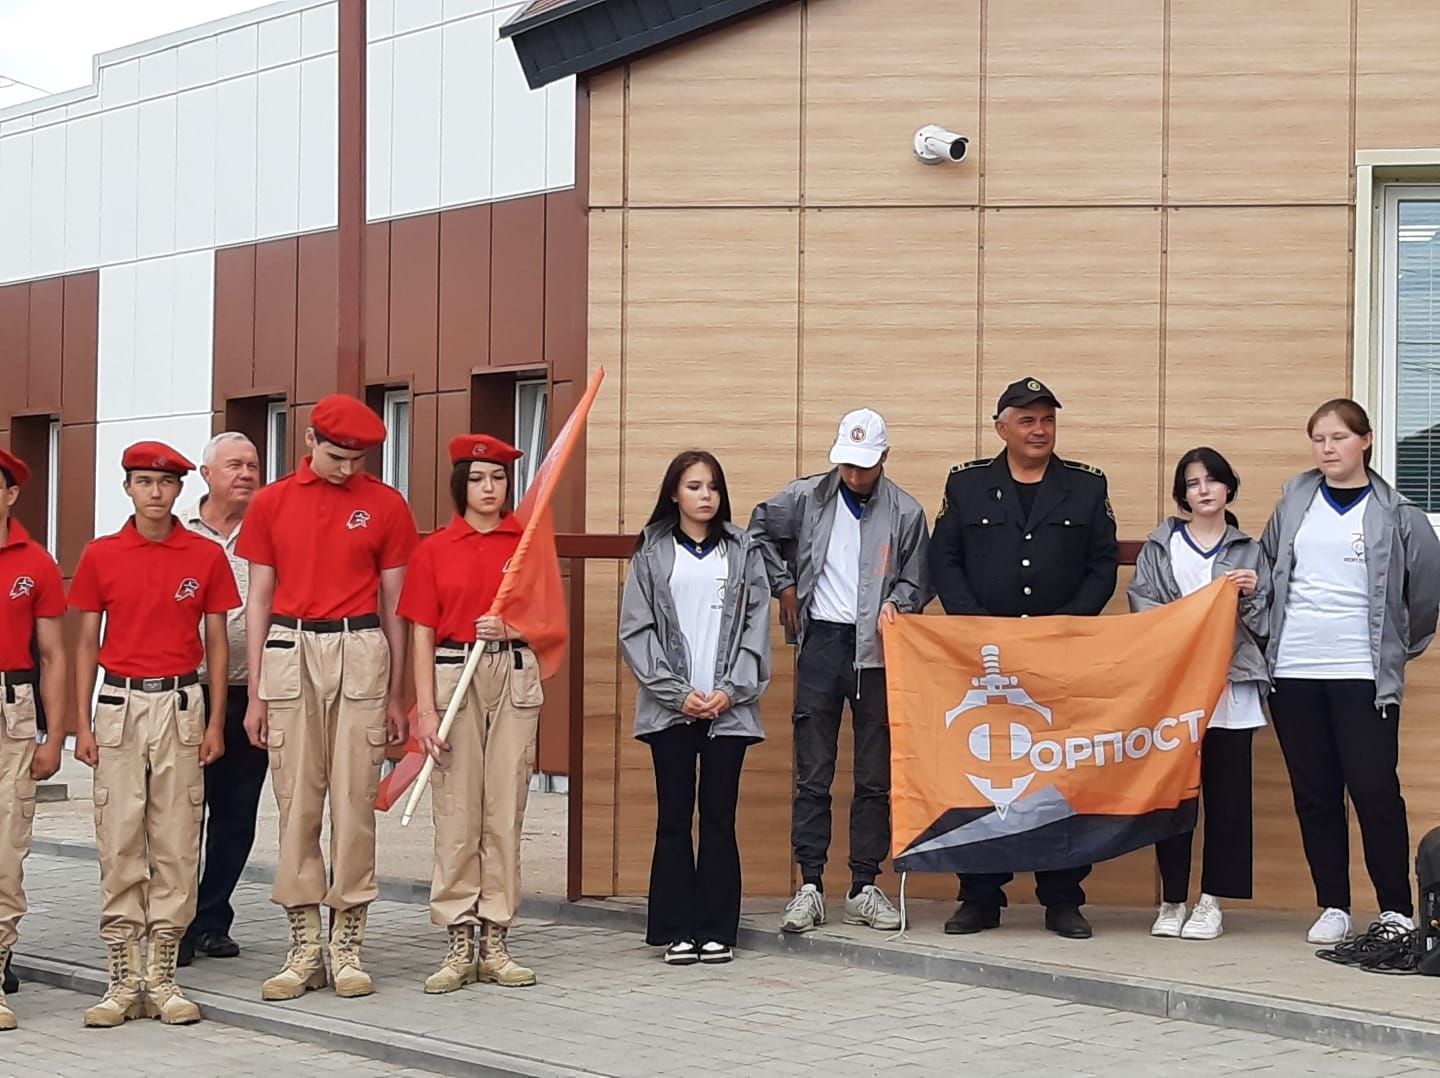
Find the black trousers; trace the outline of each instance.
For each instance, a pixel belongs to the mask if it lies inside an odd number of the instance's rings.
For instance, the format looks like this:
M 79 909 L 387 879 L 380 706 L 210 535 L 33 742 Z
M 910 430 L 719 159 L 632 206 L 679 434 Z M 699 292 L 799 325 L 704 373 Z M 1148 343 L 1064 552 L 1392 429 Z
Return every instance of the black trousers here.
M 203 932 L 229 932 L 235 916 L 230 901 L 253 847 L 259 801 L 268 770 L 268 753 L 251 745 L 242 727 L 249 697 L 245 686 L 230 686 L 225 700 L 225 755 L 204 769 L 205 797 L 204 851 L 196 914 L 186 934 L 193 937 Z M 206 688 L 207 712 L 210 705 Z
M 681 940 L 736 944 L 741 900 L 741 865 L 735 827 L 739 785 L 748 739 L 736 737 L 709 737 L 709 722 L 677 723 L 645 738 L 652 751 L 657 795 L 657 827 L 650 879 L 646 943 L 664 946 Z M 698 767 L 699 837 L 698 859 L 692 839 L 697 793 Z
M 849 867 L 855 883 L 871 883 L 878 876 L 890 844 L 890 738 L 884 669 L 855 670 L 855 626 L 822 622 L 810 622 L 797 662 L 793 717 L 796 788 L 792 809 L 792 844 L 796 861 L 805 877 L 821 876 L 827 860 L 832 828 L 831 794 L 838 754 L 838 740 L 845 703 L 850 705 L 854 738 L 854 790 L 849 823 Z
M 1350 908 L 1349 841 L 1345 801 L 1347 791 L 1359 821 L 1366 864 L 1381 910 L 1413 916 L 1408 823 L 1398 776 L 1399 707 L 1393 705 L 1382 712 L 1375 708 L 1375 683 L 1370 680 L 1278 679 L 1270 697 L 1271 714 L 1287 766 L 1303 843 L 1320 907 Z
M 1203 809 L 1202 892 L 1220 898 L 1245 899 L 1252 897 L 1253 876 L 1252 747 L 1254 730 L 1211 728 L 1206 732 L 1201 749 L 1201 794 Z M 1188 900 L 1194 830 L 1159 841 L 1154 847 L 1162 883 L 1162 897 L 1164 902 L 1179 903 Z
M 1082 883 L 1092 870 L 1091 864 L 1058 870 L 1035 872 L 1037 900 L 1044 906 L 1085 905 L 1086 897 Z M 959 899 L 963 901 L 986 907 L 1005 907 L 1008 901 L 1003 888 L 1014 878 L 1013 873 L 961 873 Z

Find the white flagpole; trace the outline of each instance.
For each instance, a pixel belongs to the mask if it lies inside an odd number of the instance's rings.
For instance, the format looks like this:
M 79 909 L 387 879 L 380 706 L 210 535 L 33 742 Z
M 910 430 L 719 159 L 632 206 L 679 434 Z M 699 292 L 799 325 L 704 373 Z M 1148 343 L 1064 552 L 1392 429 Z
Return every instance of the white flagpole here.
M 456 688 L 448 705 L 439 728 L 438 735 L 441 741 L 446 740 L 475 673 L 479 659 L 484 650 L 484 644 L 477 640 L 467 659 Z M 402 826 L 407 826 L 416 810 L 422 795 L 427 786 L 435 766 L 435 758 L 426 752 L 426 759 L 412 790 L 402 817 Z

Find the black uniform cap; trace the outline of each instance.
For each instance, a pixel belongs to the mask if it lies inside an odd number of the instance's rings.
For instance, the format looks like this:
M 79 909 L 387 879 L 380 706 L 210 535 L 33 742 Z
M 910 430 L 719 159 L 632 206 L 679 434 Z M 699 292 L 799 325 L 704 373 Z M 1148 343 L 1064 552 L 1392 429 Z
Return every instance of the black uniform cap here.
M 1002 393 L 998 400 L 996 407 L 995 420 L 1008 407 L 1024 407 L 1040 401 L 1048 401 L 1058 409 L 1063 406 L 1051 390 L 1035 378 L 1023 378 L 1010 384 Z

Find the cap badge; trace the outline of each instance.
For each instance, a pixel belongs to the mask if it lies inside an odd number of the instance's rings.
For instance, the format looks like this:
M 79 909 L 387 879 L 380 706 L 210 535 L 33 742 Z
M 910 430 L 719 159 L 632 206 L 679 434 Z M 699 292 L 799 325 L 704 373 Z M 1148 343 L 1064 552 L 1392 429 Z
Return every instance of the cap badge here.
M 344 447 L 351 450 L 358 450 L 360 447 L 358 440 L 351 438 L 343 438 L 338 441 Z
M 866 432 L 863 426 L 856 425 L 850 432 L 850 437 L 853 442 L 864 442 L 866 437 Z
M 175 595 L 175 601 L 180 602 L 189 599 L 196 598 L 200 585 L 198 580 L 192 577 L 188 577 L 181 581 Z
M 477 441 L 472 450 L 472 456 L 479 458 L 483 456 L 486 450 L 485 444 Z
M 168 467 L 170 463 L 167 457 L 162 456 L 154 458 L 154 468 L 159 469 L 163 469 Z
M 1039 391 L 1043 388 L 1039 382 L 1032 379 L 1026 382 L 1026 388 L 1032 391 Z

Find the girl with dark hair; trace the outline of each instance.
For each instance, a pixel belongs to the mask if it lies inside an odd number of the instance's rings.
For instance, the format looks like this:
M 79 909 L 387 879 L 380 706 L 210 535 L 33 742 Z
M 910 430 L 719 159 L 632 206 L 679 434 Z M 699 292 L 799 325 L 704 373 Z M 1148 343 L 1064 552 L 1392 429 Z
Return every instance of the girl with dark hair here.
M 1335 399 L 1317 409 L 1306 426 L 1317 467 L 1288 481 L 1261 541 L 1275 572 L 1266 657 L 1273 677 L 1271 713 L 1290 776 L 1296 811 L 1321 913 L 1306 937 L 1313 944 L 1338 945 L 1351 934 L 1348 830 L 1345 797 L 1348 792 L 1360 826 L 1365 859 L 1382 913 L 1359 948 L 1414 931 L 1407 817 L 1397 774 L 1400 706 L 1406 665 L 1430 645 L 1440 608 L 1440 543 L 1425 513 L 1369 468 L 1374 438 L 1365 410 L 1353 400 Z
M 1213 712 L 1201 746 L 1201 792 L 1204 808 L 1201 896 L 1187 919 L 1193 830 L 1155 844 L 1162 882 L 1162 903 L 1150 933 L 1154 936 L 1198 940 L 1216 939 L 1224 930 L 1220 898 L 1249 899 L 1252 893 L 1253 845 L 1252 810 L 1252 742 L 1255 729 L 1266 724 L 1261 704 L 1270 679 L 1256 637 L 1264 633 L 1268 598 L 1268 568 L 1259 544 L 1241 530 L 1229 507 L 1238 492 L 1240 480 L 1224 457 L 1208 446 L 1189 450 L 1176 465 L 1172 497 L 1186 517 L 1169 517 L 1144 543 L 1128 594 L 1133 612 L 1169 603 L 1203 588 L 1222 575 L 1234 581 L 1241 594 L 1234 655 L 1227 685 Z
M 512 467 L 522 454 L 501 440 L 487 435 L 460 435 L 450 441 L 451 493 L 456 513 L 450 524 L 425 538 L 411 559 L 397 612 L 413 624 L 412 655 L 416 700 L 415 739 L 436 761 L 431 787 L 435 832 L 435 860 L 430 903 L 432 923 L 447 927 L 450 947 L 441 967 L 424 982 L 426 993 L 448 993 L 478 981 L 513 987 L 535 985 L 536 974 L 509 955 L 507 937 L 520 903 L 520 844 L 543 694 L 538 661 L 528 645 L 502 618 L 488 614 L 524 530 L 509 509 Z M 440 715 L 449 707 L 471 651 L 483 651 L 445 742 L 439 738 Z
M 667 468 L 654 509 L 632 557 L 621 604 L 619 633 L 622 655 L 638 681 L 635 736 L 651 748 L 656 781 L 657 825 L 650 880 L 646 943 L 666 947 L 664 961 L 677 965 L 730 962 L 737 936 L 741 893 L 741 871 L 735 824 L 740 776 L 747 746 L 764 738 L 758 702 L 770 679 L 769 592 L 762 555 L 747 533 L 733 524 L 723 469 L 712 454 L 694 449 L 677 455 Z M 691 840 L 697 796 L 698 764 L 699 859 Z

